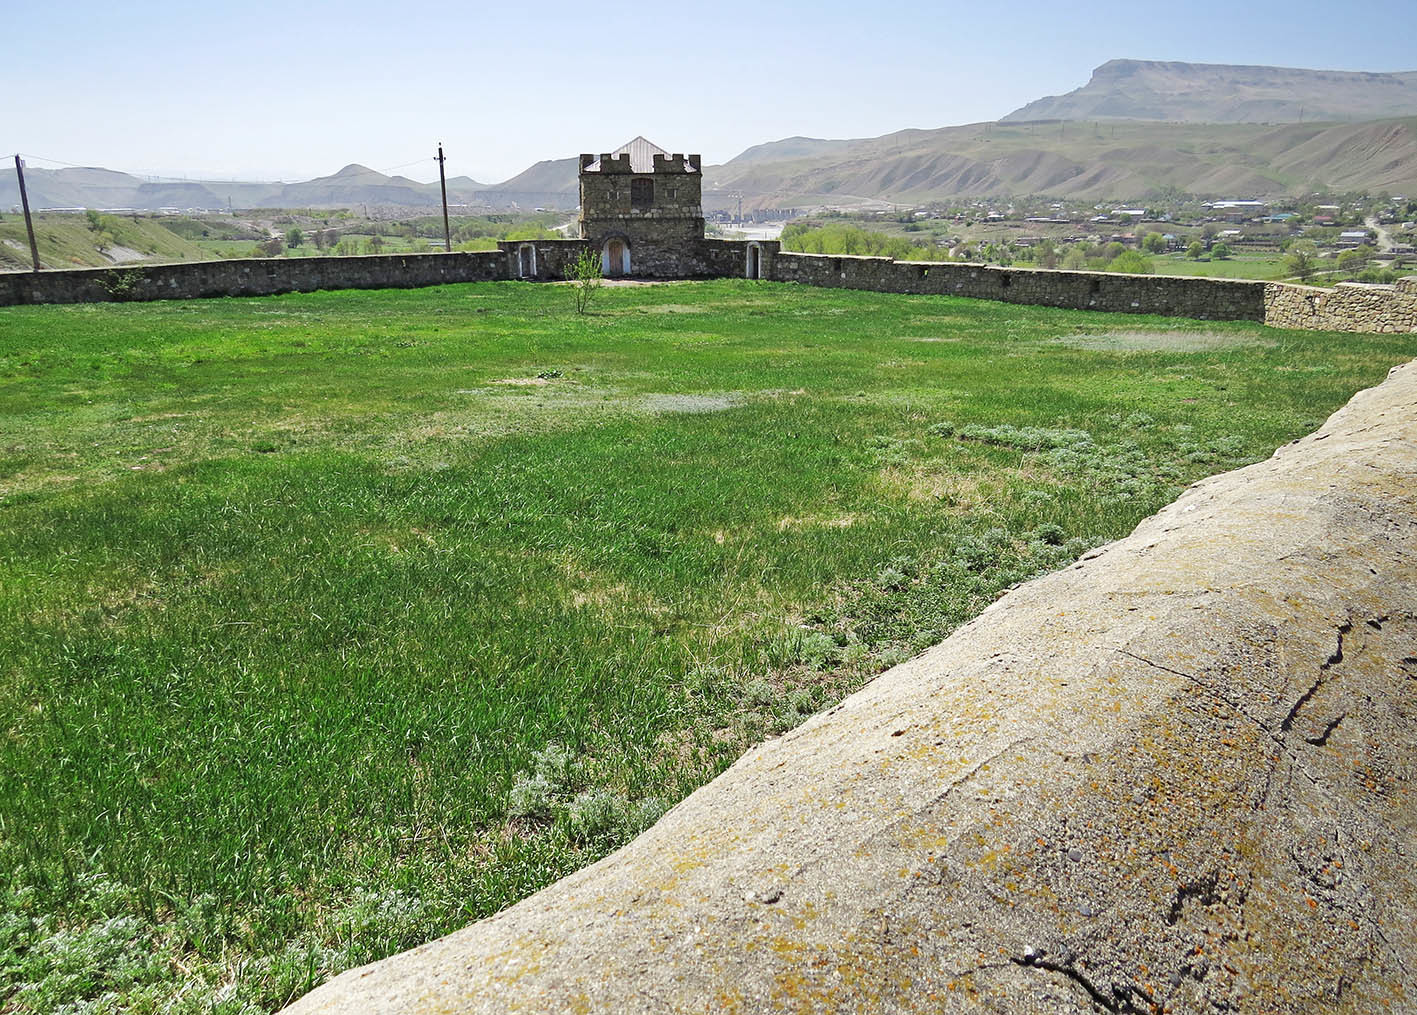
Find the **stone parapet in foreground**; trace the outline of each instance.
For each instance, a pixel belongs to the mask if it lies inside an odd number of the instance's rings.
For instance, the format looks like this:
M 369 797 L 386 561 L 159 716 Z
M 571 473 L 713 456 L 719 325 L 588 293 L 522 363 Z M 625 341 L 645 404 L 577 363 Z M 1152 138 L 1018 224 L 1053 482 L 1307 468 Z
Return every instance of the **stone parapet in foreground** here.
M 288 1013 L 541 1012 L 1283 1012 L 1409 1010 L 1417 993 L 1417 812 L 1411 794 L 1417 752 L 1417 366 L 1410 363 L 1267 461 L 1199 483 L 1124 539 L 1009 594 L 947 640 L 787 735 L 754 750 L 621 851 L 491 918 L 405 954 L 343 974 L 290 1007 Z

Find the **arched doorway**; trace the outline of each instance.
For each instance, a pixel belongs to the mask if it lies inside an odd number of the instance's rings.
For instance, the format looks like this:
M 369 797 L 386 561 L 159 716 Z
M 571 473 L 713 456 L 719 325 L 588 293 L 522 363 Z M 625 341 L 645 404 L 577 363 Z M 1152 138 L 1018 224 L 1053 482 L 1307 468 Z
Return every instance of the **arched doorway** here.
M 602 272 L 609 277 L 618 277 L 630 274 L 630 252 L 628 243 L 621 237 L 610 237 L 604 244 L 602 256 Z
M 519 247 L 519 278 L 532 278 L 536 276 L 536 251 L 534 246 L 530 244 L 524 244 Z
M 746 279 L 758 279 L 762 278 L 761 263 L 761 247 L 756 243 L 749 243 L 747 247 L 746 262 Z

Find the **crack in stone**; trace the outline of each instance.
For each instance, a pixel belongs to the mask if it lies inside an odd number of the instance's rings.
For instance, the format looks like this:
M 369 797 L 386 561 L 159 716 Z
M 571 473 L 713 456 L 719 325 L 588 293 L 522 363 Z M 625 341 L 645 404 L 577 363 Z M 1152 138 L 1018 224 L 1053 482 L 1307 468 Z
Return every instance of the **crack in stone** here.
M 1352 629 L 1351 622 L 1345 622 L 1338 627 L 1337 634 L 1337 643 L 1335 651 L 1321 667 L 1324 671 L 1342 662 L 1344 658 L 1344 638 Z
M 1334 731 L 1345 718 L 1347 713 L 1343 712 L 1331 720 L 1330 720 L 1321 733 L 1316 736 L 1309 736 L 1304 738 L 1307 743 L 1316 746 L 1322 746 L 1326 744 L 1329 738 Z
M 951 979 L 959 980 L 983 972 L 1006 968 L 1012 963 L 1008 961 L 996 961 L 976 964 L 960 970 L 952 970 L 946 975 Z
M 1324 681 L 1324 677 L 1321 673 L 1307 690 L 1297 699 L 1280 725 L 1279 730 L 1281 734 L 1288 732 L 1299 712 L 1312 698 Z
M 1212 698 L 1229 707 L 1239 716 L 1248 720 L 1265 733 L 1281 749 L 1274 759 L 1276 765 L 1281 757 L 1289 759 L 1292 768 L 1302 775 L 1333 804 L 1328 788 L 1309 772 L 1303 759 L 1288 747 L 1285 737 L 1272 729 L 1214 688 L 1210 687 L 1191 674 L 1162 665 L 1123 649 L 1113 650 L 1145 664 L 1188 680 Z M 1261 795 L 1260 809 L 1267 804 L 1276 766 L 1272 765 L 1266 777 L 1265 787 Z M 1321 746 L 1346 716 L 1346 712 L 1332 722 L 1320 739 L 1308 741 Z
M 1175 926 L 1183 915 L 1186 902 L 1194 900 L 1205 906 L 1212 905 L 1219 900 L 1218 888 L 1219 874 L 1212 870 L 1202 877 L 1178 885 L 1167 919 L 1168 926 Z
M 1023 745 L 1028 744 L 1036 740 L 1035 736 L 1029 736 L 1009 743 L 990 756 L 980 761 L 964 773 L 947 785 L 943 791 L 931 798 L 927 806 L 934 806 L 947 798 L 957 789 L 974 777 L 981 769 L 995 761 L 1007 753 Z
M 1163 665 L 1124 649 L 1113 649 L 1118 653 L 1162 671 L 1186 679 L 1209 696 L 1217 700 L 1257 726 L 1267 735 L 1273 737 L 1275 732 L 1262 721 L 1250 714 L 1244 707 L 1217 689 L 1210 686 L 1192 674 Z
M 1392 943 L 1384 932 L 1380 922 L 1373 920 L 1369 924 L 1370 928 L 1388 949 L 1388 956 L 1402 973 L 1404 980 L 1411 981 L 1411 974 L 1399 951 Z
M 1022 956 L 1010 956 L 1010 961 L 1021 967 L 1043 970 L 1063 976 L 1083 989 L 1087 994 L 1095 1007 L 1112 1015 L 1148 1015 L 1145 1011 L 1132 1003 L 1130 996 L 1133 988 L 1125 988 L 1125 992 L 1118 992 L 1115 987 L 1111 998 L 1106 994 L 1071 962 L 1057 962 L 1049 960 L 1041 955 L 1030 952 Z M 1144 992 L 1135 991 L 1145 996 Z
M 1351 631 L 1351 622 L 1344 622 L 1337 629 L 1337 644 L 1335 650 L 1320 667 L 1320 673 L 1308 690 L 1297 699 L 1280 725 L 1280 734 L 1287 733 L 1301 710 L 1313 697 L 1326 680 L 1328 670 L 1342 662 L 1344 658 L 1344 636 Z

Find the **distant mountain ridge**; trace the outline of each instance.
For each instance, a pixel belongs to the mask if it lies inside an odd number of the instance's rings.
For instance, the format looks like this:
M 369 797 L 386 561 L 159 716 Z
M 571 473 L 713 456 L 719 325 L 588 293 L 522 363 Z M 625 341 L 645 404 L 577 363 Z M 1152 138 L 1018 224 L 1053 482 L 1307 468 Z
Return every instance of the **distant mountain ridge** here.
M 1113 59 L 1096 69 L 1087 85 L 1063 96 L 1040 98 L 995 123 L 896 132 L 876 138 L 825 139 L 796 136 L 751 147 L 723 165 L 704 167 L 706 208 L 749 208 L 923 202 L 967 196 L 1043 195 L 1089 199 L 1139 199 L 1173 188 L 1203 196 L 1269 197 L 1326 188 L 1417 194 L 1417 72 L 1375 73 Z M 382 206 L 435 209 L 441 201 L 439 187 L 352 164 L 329 176 L 296 183 L 147 180 L 103 169 L 26 170 L 33 208 L 211 209 Z M 574 208 L 578 202 L 577 158 L 543 160 L 501 184 L 488 185 L 464 176 L 448 180 L 448 201 L 480 210 Z M 13 174 L 0 173 L 0 210 L 19 204 Z
M 986 123 L 930 130 L 910 130 L 854 142 L 826 157 L 801 157 L 794 138 L 785 143 L 779 157 L 770 145 L 757 146 L 753 158 L 705 168 L 705 207 L 732 207 L 731 194 L 743 193 L 745 207 L 859 206 L 875 202 L 918 203 L 955 198 L 1033 195 L 1094 200 L 1142 199 L 1172 189 L 1206 197 L 1271 197 L 1312 192 L 1319 189 L 1417 194 L 1417 117 L 1413 117 L 1356 124 L 1180 124 L 1151 121 Z
M 402 176 L 389 176 L 359 164 L 350 164 L 331 175 L 294 183 L 151 180 L 102 168 L 25 169 L 26 187 L 32 208 L 82 208 L 153 210 L 168 208 L 184 209 L 350 207 L 362 204 L 416 208 L 441 206 L 439 183 L 421 183 Z M 464 175 L 447 179 L 448 202 L 488 210 L 539 207 L 574 208 L 578 201 L 577 159 L 571 158 L 541 162 L 500 185 L 487 185 Z M 19 204 L 18 186 L 13 173 L 0 173 L 0 210 Z
M 1064 95 L 1040 98 L 1005 116 L 1002 121 L 1133 119 L 1217 123 L 1287 123 L 1315 121 L 1350 122 L 1417 115 L 1417 71 L 1391 73 L 1314 70 L 1294 68 L 1117 59 L 1098 66 L 1087 84 Z

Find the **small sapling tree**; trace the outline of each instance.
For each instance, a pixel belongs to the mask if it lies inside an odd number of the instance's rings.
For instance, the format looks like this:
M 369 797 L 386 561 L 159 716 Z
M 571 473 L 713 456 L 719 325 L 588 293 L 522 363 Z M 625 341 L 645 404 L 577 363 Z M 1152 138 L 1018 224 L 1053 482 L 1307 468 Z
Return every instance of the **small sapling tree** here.
M 1317 248 L 1313 241 L 1307 240 L 1300 240 L 1292 244 L 1285 261 L 1286 267 L 1290 274 L 1296 277 L 1302 282 L 1307 282 L 1314 274 L 1316 266 Z
M 583 248 L 575 259 L 568 264 L 565 270 L 566 280 L 571 283 L 576 313 L 581 314 L 587 313 L 591 301 L 602 284 L 602 268 L 600 256 L 590 248 Z

